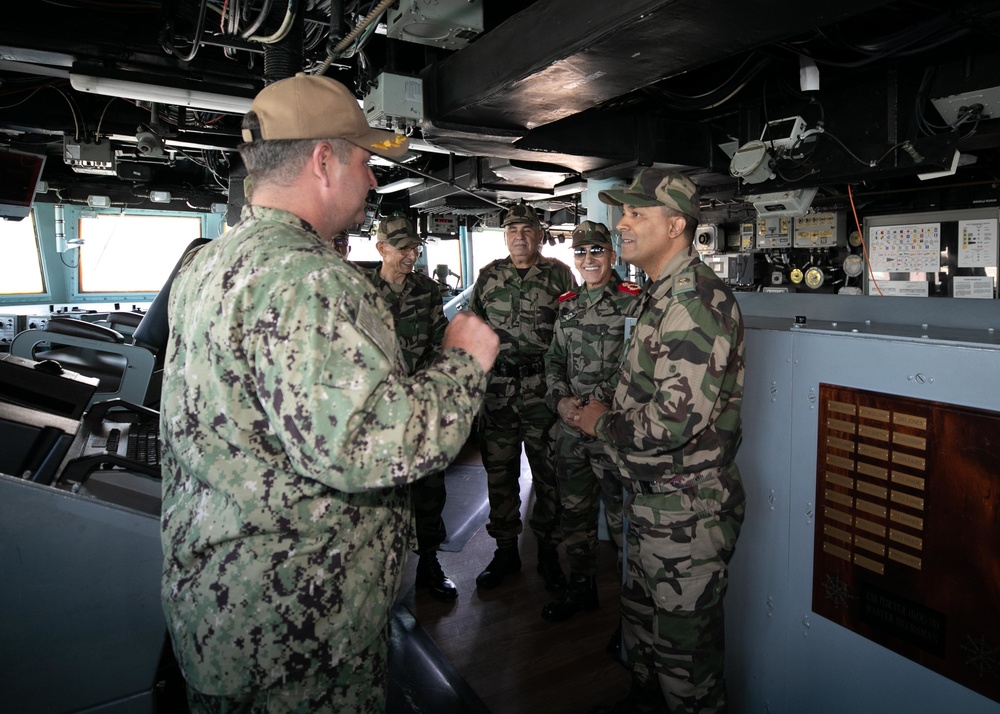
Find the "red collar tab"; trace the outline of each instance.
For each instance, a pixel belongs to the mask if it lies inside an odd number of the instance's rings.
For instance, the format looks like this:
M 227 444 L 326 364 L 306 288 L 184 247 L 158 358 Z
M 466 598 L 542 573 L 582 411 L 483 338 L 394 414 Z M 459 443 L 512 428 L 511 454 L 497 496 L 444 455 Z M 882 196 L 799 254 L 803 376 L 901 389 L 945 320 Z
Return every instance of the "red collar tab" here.
M 631 295 L 637 295 L 641 293 L 641 287 L 636 283 L 628 281 L 622 281 L 618 287 L 618 292 L 627 293 Z
M 572 291 L 567 291 L 562 294 L 557 298 L 558 302 L 564 302 L 576 298 L 577 294 Z

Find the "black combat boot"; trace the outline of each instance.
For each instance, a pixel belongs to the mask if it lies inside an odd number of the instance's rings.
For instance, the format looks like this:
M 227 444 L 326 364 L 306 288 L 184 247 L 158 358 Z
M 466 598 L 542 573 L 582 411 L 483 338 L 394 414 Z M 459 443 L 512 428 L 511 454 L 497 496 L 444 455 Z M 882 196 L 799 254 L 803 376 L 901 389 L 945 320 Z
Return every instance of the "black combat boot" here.
M 420 553 L 416 575 L 416 587 L 428 587 L 430 594 L 437 599 L 446 600 L 455 600 L 458 596 L 458 591 L 454 583 L 444 574 L 435 550 Z
M 558 557 L 558 553 L 555 547 L 544 545 L 539 545 L 537 572 L 544 578 L 546 590 L 553 592 L 561 592 L 566 589 L 567 583 L 566 578 L 559 564 Z
M 612 659 L 628 669 L 628 661 L 627 654 L 623 655 L 622 628 L 621 622 L 620 622 L 610 638 L 606 646 L 606 652 Z
M 647 684 L 639 684 L 633 676 L 630 692 L 626 697 L 612 705 L 599 706 L 589 709 L 587 714 L 668 714 L 667 707 L 661 691 L 655 683 Z
M 493 558 L 486 568 L 476 578 L 477 588 L 491 589 L 500 585 L 506 575 L 521 571 L 521 563 L 516 544 L 508 546 L 497 547 Z
M 551 622 L 561 622 L 568 619 L 579 610 L 591 611 L 599 607 L 598 597 L 596 585 L 596 578 L 578 573 L 571 573 L 568 587 L 559 599 L 544 605 L 541 615 L 542 619 Z

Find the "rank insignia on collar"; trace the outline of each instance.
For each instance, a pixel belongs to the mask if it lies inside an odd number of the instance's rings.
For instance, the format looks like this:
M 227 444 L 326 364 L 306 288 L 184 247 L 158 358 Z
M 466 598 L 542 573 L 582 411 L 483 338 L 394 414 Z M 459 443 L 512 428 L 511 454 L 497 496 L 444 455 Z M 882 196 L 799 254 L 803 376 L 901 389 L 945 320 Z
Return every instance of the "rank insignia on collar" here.
M 618 287 L 619 292 L 627 293 L 633 295 L 637 295 L 641 293 L 641 287 L 637 284 L 633 282 L 629 281 L 623 281 Z
M 566 291 L 557 298 L 558 302 L 564 302 L 576 298 L 577 294 L 572 291 Z

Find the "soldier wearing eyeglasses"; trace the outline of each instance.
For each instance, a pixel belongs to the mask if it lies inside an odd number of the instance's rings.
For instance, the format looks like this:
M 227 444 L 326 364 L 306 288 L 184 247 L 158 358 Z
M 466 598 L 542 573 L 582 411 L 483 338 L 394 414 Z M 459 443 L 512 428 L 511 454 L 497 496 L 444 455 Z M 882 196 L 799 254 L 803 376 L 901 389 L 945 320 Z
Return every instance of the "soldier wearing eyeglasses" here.
M 391 216 L 382 220 L 377 231 L 376 247 L 383 261 L 373 270 L 370 277 L 378 292 L 390 306 L 407 373 L 411 375 L 424 368 L 438 354 L 448 322 L 443 312 L 443 301 L 438 283 L 420 272 L 413 272 L 414 265 L 421 253 L 423 243 L 410 220 L 404 216 Z M 409 487 L 416 523 L 417 549 L 419 556 L 416 579 L 416 587 L 426 587 L 432 596 L 444 600 L 454 600 L 459 594 L 452 580 L 446 577 L 437 558 L 437 552 L 446 535 L 442 515 L 446 499 L 444 471 L 438 471 L 414 483 Z
M 520 204 L 510 207 L 503 221 L 504 235 L 509 255 L 482 268 L 472 292 L 471 311 L 486 321 L 500 337 L 501 353 L 489 379 L 480 421 L 480 449 L 488 480 L 490 515 L 486 530 L 498 543 L 493 559 L 477 578 L 477 587 L 490 589 L 499 586 L 507 575 L 518 572 L 522 568 L 516 540 L 521 532 L 519 481 L 522 443 L 531 469 L 535 503 L 528 521 L 538 543 L 538 571 L 550 591 L 561 592 L 567 583 L 558 561 L 557 546 L 561 539 L 558 490 L 554 468 L 550 430 L 557 417 L 547 403 L 543 356 L 550 345 L 559 296 L 576 285 L 570 269 L 560 261 L 542 256 L 539 250 L 544 231 L 532 206 Z
M 551 622 L 562 622 L 581 610 L 593 610 L 599 606 L 596 586 L 599 506 L 603 496 L 609 531 L 620 553 L 622 524 L 621 485 L 616 466 L 603 442 L 584 435 L 576 428 L 575 418 L 590 399 L 610 404 L 617 382 L 624 337 L 626 318 L 635 314 L 639 305 L 640 287 L 634 283 L 622 281 L 614 269 L 616 258 L 608 228 L 602 223 L 584 221 L 572 233 L 575 267 L 583 279 L 582 287 L 559 296 L 559 314 L 555 324 L 553 339 L 545 358 L 549 405 L 559 414 L 559 420 L 553 428 L 556 470 L 562 507 L 561 523 L 570 572 L 568 588 L 560 598 L 543 606 L 542 618 Z

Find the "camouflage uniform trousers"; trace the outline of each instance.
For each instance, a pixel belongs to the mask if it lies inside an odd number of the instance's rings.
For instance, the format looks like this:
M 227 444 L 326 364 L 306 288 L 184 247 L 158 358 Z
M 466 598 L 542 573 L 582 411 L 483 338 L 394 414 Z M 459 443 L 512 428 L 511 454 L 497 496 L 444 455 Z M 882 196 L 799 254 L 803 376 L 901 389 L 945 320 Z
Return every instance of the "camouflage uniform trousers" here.
M 559 421 L 553 428 L 555 447 L 555 463 L 562 509 L 561 522 L 563 541 L 571 572 L 591 576 L 597 575 L 598 537 L 598 526 L 600 503 L 603 498 L 608 529 L 617 550 L 620 568 L 622 537 L 622 485 L 617 467 L 607 451 L 606 444 L 588 437 Z
M 531 470 L 535 501 L 528 523 L 541 545 L 554 548 L 560 543 L 560 503 L 553 461 L 553 449 L 550 431 L 556 417 L 546 403 L 544 375 L 540 373 L 516 379 L 493 377 L 487 389 L 480 417 L 479 437 L 482 460 L 487 473 L 490 510 L 487 532 L 500 546 L 513 545 L 521 532 L 519 479 L 522 442 Z
M 687 488 L 666 493 L 629 493 L 624 504 L 627 521 L 627 576 L 621 599 L 624 638 L 635 681 L 644 688 L 660 688 L 670 713 L 718 714 L 726 711 L 726 692 L 724 676 L 724 600 L 728 577 L 727 566 L 733 553 L 744 515 L 744 494 L 735 463 L 728 468 L 712 470 L 715 475 Z M 635 481 L 627 486 L 635 491 Z
M 188 704 L 192 714 L 347 714 L 383 714 L 386 709 L 388 681 L 389 634 L 387 626 L 379 637 L 365 649 L 342 662 L 340 666 L 297 681 L 250 693 L 242 697 L 205 695 L 188 688 Z
M 411 498 L 416 524 L 417 548 L 419 553 L 436 551 L 447 535 L 442 515 L 446 500 L 445 471 L 433 473 L 411 484 Z

